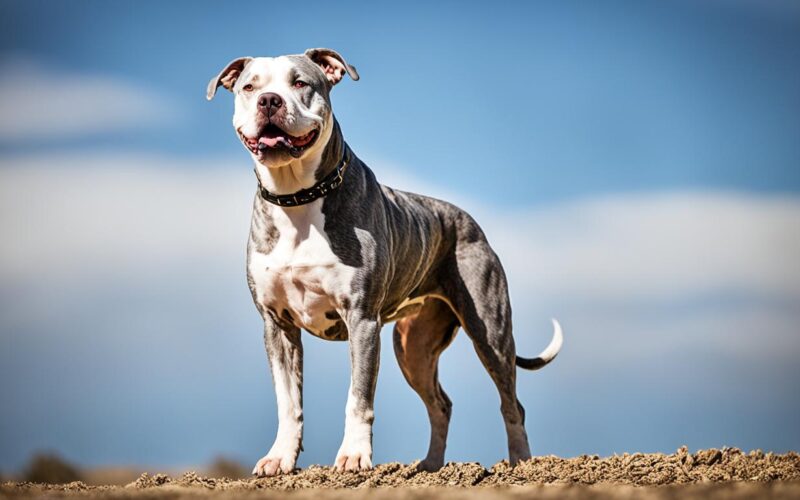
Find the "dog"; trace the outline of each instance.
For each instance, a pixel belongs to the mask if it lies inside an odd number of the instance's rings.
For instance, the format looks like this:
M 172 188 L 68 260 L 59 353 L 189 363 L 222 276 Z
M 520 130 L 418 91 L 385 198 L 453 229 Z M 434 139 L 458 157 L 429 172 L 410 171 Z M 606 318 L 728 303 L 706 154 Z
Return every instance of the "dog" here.
M 358 81 L 358 71 L 333 49 L 313 48 L 303 54 L 274 57 L 241 57 L 230 62 L 207 86 L 207 99 L 212 99 L 220 85 L 234 94 L 233 128 L 254 161 L 258 187 L 254 201 L 247 253 L 247 279 L 255 305 L 264 321 L 264 340 L 276 393 L 279 422 L 274 444 L 252 471 L 257 477 L 293 472 L 302 445 L 303 429 L 302 385 L 304 368 L 301 329 L 325 340 L 349 341 L 351 368 L 350 387 L 346 405 L 344 436 L 333 465 L 337 470 L 356 471 L 372 468 L 373 404 L 379 363 L 381 327 L 395 321 L 393 336 L 395 355 L 406 380 L 426 405 L 431 428 L 428 455 L 418 463 L 419 470 L 434 471 L 443 466 L 452 403 L 438 381 L 438 359 L 461 327 L 472 341 L 479 358 L 498 388 L 508 441 L 509 460 L 512 465 L 531 457 L 524 421 L 524 410 L 516 396 L 516 366 L 533 371 L 551 362 L 560 351 L 564 335 L 554 319 L 554 334 L 547 348 L 535 359 L 516 356 L 506 276 L 499 260 L 478 224 L 464 211 L 444 201 L 383 186 L 346 143 L 332 111 L 330 92 L 346 75 Z

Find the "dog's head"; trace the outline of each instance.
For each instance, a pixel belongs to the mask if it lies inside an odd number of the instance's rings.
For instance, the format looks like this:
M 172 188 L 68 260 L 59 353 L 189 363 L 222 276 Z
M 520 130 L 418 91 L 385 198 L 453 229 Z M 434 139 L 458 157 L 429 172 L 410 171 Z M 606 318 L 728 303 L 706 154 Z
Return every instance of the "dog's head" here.
M 304 54 L 275 57 L 239 58 L 227 65 L 208 85 L 207 98 L 212 100 L 218 87 L 223 86 L 234 94 L 235 102 L 233 125 L 243 143 L 257 161 L 268 167 L 281 167 L 296 159 L 310 155 L 324 147 L 330 137 L 333 126 L 333 120 L 330 99 L 330 89 L 344 78 L 345 71 L 354 81 L 359 79 L 356 69 L 347 63 L 342 56 L 332 49 L 307 49 Z

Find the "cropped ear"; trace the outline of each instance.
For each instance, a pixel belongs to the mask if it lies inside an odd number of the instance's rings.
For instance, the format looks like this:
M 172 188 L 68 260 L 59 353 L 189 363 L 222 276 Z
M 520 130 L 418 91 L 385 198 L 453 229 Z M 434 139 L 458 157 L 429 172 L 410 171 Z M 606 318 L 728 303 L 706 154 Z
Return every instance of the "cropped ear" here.
M 207 99 L 210 100 L 214 97 L 217 89 L 220 85 L 226 88 L 227 90 L 232 91 L 233 86 L 240 75 L 243 69 L 253 58 L 251 57 L 244 57 L 232 60 L 216 77 L 212 78 L 207 87 Z
M 305 55 L 320 67 L 330 83 L 334 85 L 342 81 L 345 70 L 352 80 L 356 81 L 360 78 L 356 68 L 348 64 L 342 56 L 337 52 L 331 49 L 323 48 L 313 48 L 305 51 Z

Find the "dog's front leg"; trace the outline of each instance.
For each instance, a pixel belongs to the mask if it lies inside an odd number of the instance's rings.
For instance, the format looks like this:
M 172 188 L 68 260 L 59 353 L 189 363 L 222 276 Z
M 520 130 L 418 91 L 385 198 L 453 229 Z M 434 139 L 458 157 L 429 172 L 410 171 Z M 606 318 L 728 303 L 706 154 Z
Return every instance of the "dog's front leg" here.
M 256 476 L 271 476 L 281 473 L 288 473 L 294 470 L 297 458 L 302 446 L 303 419 L 302 398 L 302 358 L 303 352 L 299 329 L 295 327 L 281 326 L 270 315 L 265 315 L 265 326 L 264 339 L 273 379 L 277 399 L 278 421 L 279 419 L 277 434 L 273 445 L 265 457 L 258 461 L 253 471 Z
M 348 327 L 351 365 L 351 383 L 346 406 L 346 412 L 344 438 L 335 461 L 336 470 L 358 471 L 372 468 L 372 426 L 374 418 L 373 404 L 379 364 L 380 348 L 380 326 L 378 320 L 359 318 L 348 321 Z

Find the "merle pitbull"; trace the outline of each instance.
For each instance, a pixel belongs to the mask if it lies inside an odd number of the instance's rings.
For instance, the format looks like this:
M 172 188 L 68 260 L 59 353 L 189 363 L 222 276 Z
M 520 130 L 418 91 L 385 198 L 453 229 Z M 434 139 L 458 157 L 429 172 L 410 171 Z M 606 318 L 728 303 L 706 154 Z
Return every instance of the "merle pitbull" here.
M 516 396 L 515 366 L 533 370 L 548 364 L 559 352 L 563 337 L 557 321 L 552 341 L 536 359 L 516 357 L 506 277 L 503 268 L 477 223 L 464 211 L 443 201 L 379 185 L 372 171 L 351 151 L 331 110 L 330 91 L 346 74 L 358 81 L 357 70 L 333 49 L 310 49 L 301 55 L 235 59 L 209 82 L 207 98 L 211 99 L 220 85 L 235 94 L 234 129 L 254 160 L 259 189 L 254 202 L 248 249 L 247 277 L 254 301 L 265 323 L 264 337 L 276 392 L 279 421 L 275 443 L 252 471 L 261 477 L 294 470 L 303 435 L 301 329 L 326 340 L 349 340 L 352 375 L 346 407 L 344 437 L 334 463 L 337 470 L 362 470 L 372 468 L 373 405 L 379 362 L 381 326 L 394 320 L 394 349 L 403 374 L 426 405 L 431 428 L 428 456 L 418 464 L 423 471 L 442 468 L 452 404 L 438 381 L 438 358 L 461 326 L 466 332 L 499 391 L 511 464 L 531 457 L 522 407 Z

